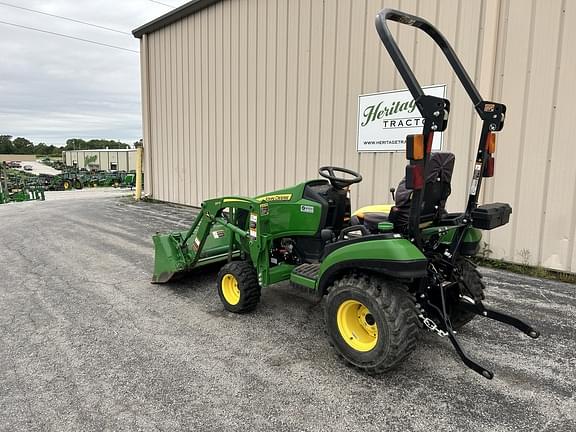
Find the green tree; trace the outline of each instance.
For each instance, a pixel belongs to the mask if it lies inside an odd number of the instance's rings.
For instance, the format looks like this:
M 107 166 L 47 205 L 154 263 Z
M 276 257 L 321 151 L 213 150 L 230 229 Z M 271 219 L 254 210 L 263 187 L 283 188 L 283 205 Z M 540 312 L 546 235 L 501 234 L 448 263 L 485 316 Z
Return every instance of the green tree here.
M 82 150 L 87 149 L 87 146 L 86 141 L 77 138 L 67 139 L 66 144 L 64 150 Z
M 19 137 L 13 140 L 14 149 L 14 152 L 18 154 L 33 154 L 34 152 L 34 144 L 30 141 L 28 139 L 21 137 Z
M 40 143 L 34 146 L 34 154 L 39 155 L 48 155 L 48 146 L 44 143 Z
M 47 155 L 61 155 L 62 148 L 61 147 L 57 147 L 53 145 L 48 145 L 47 148 Z
M 0 154 L 13 154 L 14 152 L 14 147 L 12 141 L 12 136 L 8 135 L 0 135 Z

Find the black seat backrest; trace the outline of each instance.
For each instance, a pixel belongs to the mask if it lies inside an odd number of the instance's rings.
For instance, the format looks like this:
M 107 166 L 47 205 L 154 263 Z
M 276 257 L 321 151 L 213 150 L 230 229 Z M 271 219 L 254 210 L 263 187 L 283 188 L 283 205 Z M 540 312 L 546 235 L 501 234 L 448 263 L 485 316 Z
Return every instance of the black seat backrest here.
M 421 216 L 421 222 L 427 222 L 437 220 L 445 213 L 445 204 L 451 192 L 451 179 L 455 161 L 455 157 L 452 153 L 442 152 L 435 152 L 430 155 L 425 191 L 423 198 Z M 408 223 L 409 214 L 411 202 L 412 190 L 407 189 L 405 183 L 405 178 L 403 178 L 396 191 L 395 198 L 395 205 L 390 214 L 390 221 L 394 222 L 396 228 L 400 228 L 405 227 Z

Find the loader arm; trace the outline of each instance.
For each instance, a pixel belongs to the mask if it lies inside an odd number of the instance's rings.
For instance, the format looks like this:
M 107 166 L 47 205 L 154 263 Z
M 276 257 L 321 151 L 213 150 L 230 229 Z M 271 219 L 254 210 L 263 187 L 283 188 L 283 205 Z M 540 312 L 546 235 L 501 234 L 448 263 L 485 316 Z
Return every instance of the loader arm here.
M 256 199 L 244 197 L 223 197 L 204 201 L 199 212 L 190 228 L 186 231 L 167 234 L 156 234 L 153 238 L 155 249 L 155 265 L 152 283 L 166 283 L 179 273 L 191 270 L 196 267 L 220 261 L 230 260 L 235 256 L 243 254 L 249 257 L 256 267 L 261 267 L 267 257 L 267 215 L 260 211 L 267 206 Z M 240 212 L 244 212 L 245 218 L 240 217 Z

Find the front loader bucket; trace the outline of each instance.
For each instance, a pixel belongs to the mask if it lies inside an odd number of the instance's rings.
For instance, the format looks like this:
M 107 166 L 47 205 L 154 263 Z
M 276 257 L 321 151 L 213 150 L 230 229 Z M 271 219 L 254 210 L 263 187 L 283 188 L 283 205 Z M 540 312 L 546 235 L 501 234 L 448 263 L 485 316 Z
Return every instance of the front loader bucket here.
M 178 273 L 184 271 L 187 266 L 187 257 L 181 247 L 182 237 L 182 233 L 171 233 L 169 234 L 157 234 L 153 236 L 153 240 L 155 249 L 155 254 L 154 271 L 152 279 L 152 283 L 165 283 Z

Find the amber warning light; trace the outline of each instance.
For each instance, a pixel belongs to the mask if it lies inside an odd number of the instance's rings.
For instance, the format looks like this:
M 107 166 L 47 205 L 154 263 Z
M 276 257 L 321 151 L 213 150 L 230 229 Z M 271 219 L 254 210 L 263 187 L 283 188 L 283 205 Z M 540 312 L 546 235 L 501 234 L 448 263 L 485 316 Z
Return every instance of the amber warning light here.
M 488 155 L 486 163 L 483 174 L 483 177 L 489 178 L 494 176 L 494 159 L 493 154 L 496 149 L 496 136 L 493 132 L 489 132 L 486 141 L 486 151 Z

